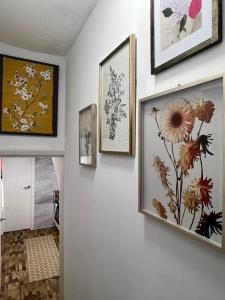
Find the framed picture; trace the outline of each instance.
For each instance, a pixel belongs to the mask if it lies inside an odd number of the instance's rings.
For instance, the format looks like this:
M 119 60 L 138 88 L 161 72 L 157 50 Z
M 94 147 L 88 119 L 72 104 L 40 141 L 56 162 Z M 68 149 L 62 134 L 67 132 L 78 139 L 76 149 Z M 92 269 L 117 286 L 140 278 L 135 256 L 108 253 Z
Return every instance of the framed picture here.
M 57 116 L 58 94 L 58 80 L 59 66 L 33 61 L 4 55 L 0 55 L 0 133 L 3 134 L 30 135 L 57 136 Z
M 97 137 L 97 106 L 94 104 L 92 104 L 79 111 L 79 161 L 81 165 L 84 165 L 92 167 L 96 167 L 96 159 Z
M 225 139 L 224 134 L 224 76 L 219 76 L 163 92 L 140 101 L 140 140 L 139 193 L 139 211 L 145 215 L 153 217 L 167 225 L 175 228 L 220 250 L 225 250 L 224 229 L 225 187 L 224 152 Z
M 135 153 L 135 122 L 136 100 L 136 39 L 135 35 L 131 35 L 108 56 L 100 63 L 100 77 L 99 110 L 99 152 L 104 153 L 134 155 Z
M 222 41 L 222 0 L 172 0 L 151 0 L 151 70 L 152 74 L 156 74 L 205 49 L 213 45 Z

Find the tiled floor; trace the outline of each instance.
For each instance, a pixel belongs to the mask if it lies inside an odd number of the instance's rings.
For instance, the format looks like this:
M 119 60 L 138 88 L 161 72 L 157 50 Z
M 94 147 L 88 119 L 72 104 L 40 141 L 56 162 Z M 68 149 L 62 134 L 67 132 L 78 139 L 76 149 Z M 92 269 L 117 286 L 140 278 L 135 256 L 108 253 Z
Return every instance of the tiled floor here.
M 33 237 L 52 234 L 58 247 L 59 240 L 58 231 L 54 227 L 49 229 L 44 229 L 32 231 L 28 230 L 16 231 L 17 232 L 5 233 L 2 237 L 2 297 L 0 299 L 9 300 L 59 300 L 59 279 L 57 278 L 50 279 L 32 283 L 29 283 L 28 279 L 27 266 L 27 262 L 24 239 L 28 238 Z

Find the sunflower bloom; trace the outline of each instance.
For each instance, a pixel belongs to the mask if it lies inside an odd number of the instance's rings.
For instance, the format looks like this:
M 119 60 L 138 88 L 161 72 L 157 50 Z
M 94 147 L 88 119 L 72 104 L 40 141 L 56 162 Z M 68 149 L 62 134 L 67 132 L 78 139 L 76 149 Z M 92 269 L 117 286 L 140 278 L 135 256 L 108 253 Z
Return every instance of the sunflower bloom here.
M 159 156 L 154 156 L 153 163 L 153 167 L 154 167 L 156 172 L 158 173 L 162 184 L 164 188 L 168 189 L 170 184 L 167 177 L 170 175 L 168 174 L 170 170 L 165 164 L 166 163 L 162 161 Z
M 193 129 L 195 120 L 195 113 L 192 106 L 188 100 L 184 98 L 181 98 L 168 104 L 161 114 L 160 119 L 160 128 L 162 136 L 167 141 L 173 143 L 178 143 L 183 141 L 188 138 Z
M 188 175 L 188 171 L 194 167 L 194 162 L 199 158 L 200 154 L 200 145 L 198 141 L 195 141 L 191 139 L 180 146 L 180 162 L 184 175 L 186 176 Z
M 211 193 L 212 193 L 213 183 L 211 178 L 208 179 L 207 177 L 204 179 L 196 179 L 192 180 L 191 188 L 192 188 L 201 200 L 203 204 L 207 206 L 208 207 L 209 205 L 212 206 L 212 201 L 211 203 L 212 198 Z
M 185 208 L 187 208 L 188 209 L 190 213 L 197 212 L 199 209 L 200 202 L 199 198 L 195 193 L 195 191 L 188 189 L 183 193 L 183 201 Z
M 156 210 L 159 216 L 164 219 L 167 219 L 166 211 L 165 207 L 161 204 L 161 202 L 156 199 L 153 199 L 153 206 Z
M 215 110 L 215 106 L 213 102 L 209 100 L 208 101 L 204 101 L 203 99 L 196 103 L 194 107 L 196 117 L 201 121 L 203 122 L 210 123 L 213 116 Z

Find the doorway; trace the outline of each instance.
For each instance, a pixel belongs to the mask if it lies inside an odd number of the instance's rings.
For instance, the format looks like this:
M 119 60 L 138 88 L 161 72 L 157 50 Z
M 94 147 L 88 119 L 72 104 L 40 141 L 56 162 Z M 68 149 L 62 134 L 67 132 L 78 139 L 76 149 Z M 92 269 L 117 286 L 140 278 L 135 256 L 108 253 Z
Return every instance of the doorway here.
M 1 205 L 0 216 L 2 221 L 0 225 L 1 235 L 1 252 L 2 281 L 1 288 L 4 300 L 11 299 L 59 299 L 59 257 L 59 242 L 60 232 L 62 227 L 60 215 L 62 200 L 62 187 L 63 157 L 38 156 L 40 157 L 1 157 L 1 183 L 0 199 Z M 60 251 L 60 258 L 62 261 L 62 254 Z

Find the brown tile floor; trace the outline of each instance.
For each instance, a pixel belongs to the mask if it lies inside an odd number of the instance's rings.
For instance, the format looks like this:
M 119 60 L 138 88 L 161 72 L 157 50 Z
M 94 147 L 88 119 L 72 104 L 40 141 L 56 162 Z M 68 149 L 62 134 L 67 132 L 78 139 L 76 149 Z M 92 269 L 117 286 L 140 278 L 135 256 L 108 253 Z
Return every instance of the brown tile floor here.
M 54 227 L 49 229 L 45 229 L 30 231 L 32 230 L 25 230 L 6 233 L 2 236 L 2 299 L 0 296 L 0 299 L 9 300 L 59 300 L 59 279 L 57 278 L 50 279 L 32 283 L 29 283 L 28 277 L 27 266 L 27 261 L 24 240 L 27 238 L 40 236 L 49 234 L 53 235 L 58 247 L 59 240 L 58 231 Z

